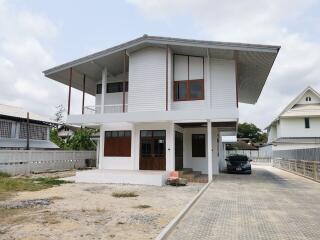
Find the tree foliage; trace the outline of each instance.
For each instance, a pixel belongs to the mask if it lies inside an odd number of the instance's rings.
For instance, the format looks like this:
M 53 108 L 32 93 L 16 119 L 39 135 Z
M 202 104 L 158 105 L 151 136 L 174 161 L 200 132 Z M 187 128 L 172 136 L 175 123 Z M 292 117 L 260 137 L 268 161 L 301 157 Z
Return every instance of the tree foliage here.
M 54 119 L 57 123 L 62 124 L 64 120 L 65 109 L 63 105 L 61 104 L 57 106 L 56 107 L 56 111 Z
M 91 138 L 94 132 L 95 131 L 91 129 L 87 129 L 83 128 L 76 131 L 72 136 L 68 137 L 65 141 L 60 137 L 58 135 L 58 130 L 56 129 L 52 129 L 50 133 L 50 140 L 63 150 L 94 150 L 96 149 L 96 145 L 92 139 Z
M 266 133 L 265 133 L 254 124 L 252 123 L 243 122 L 245 123 L 239 123 L 238 128 L 238 138 L 248 138 L 252 140 L 254 142 L 261 142 L 263 143 L 267 141 L 267 137 Z

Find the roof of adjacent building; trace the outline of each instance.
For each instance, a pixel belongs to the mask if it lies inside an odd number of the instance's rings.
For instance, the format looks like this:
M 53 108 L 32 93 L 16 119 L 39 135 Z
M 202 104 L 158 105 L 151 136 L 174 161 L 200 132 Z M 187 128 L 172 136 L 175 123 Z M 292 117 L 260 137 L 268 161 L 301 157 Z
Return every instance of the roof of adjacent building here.
M 0 148 L 25 148 L 27 144 L 27 140 L 26 139 L 8 138 L 0 138 Z M 37 149 L 59 149 L 59 147 L 50 141 L 46 140 L 36 140 L 30 139 L 29 142 L 29 146 L 32 150 L 33 148 Z
M 308 86 L 284 108 L 281 112 L 266 128 L 268 128 L 282 117 L 284 118 L 287 117 L 305 117 L 320 116 L 320 95 L 316 90 L 309 86 Z M 317 98 L 315 102 L 314 99 L 312 102 L 308 103 L 301 103 L 304 97 L 308 96 L 309 95 L 313 95 L 311 96 Z
M 101 80 L 101 73 L 104 66 L 114 75 L 122 73 L 124 66 L 129 66 L 124 61 L 124 54 L 130 53 L 145 47 L 153 46 L 165 48 L 169 47 L 174 53 L 208 57 L 220 59 L 231 59 L 237 61 L 238 85 L 239 89 L 238 91 L 239 101 L 246 103 L 255 103 L 259 97 L 266 80 L 281 46 L 255 44 L 235 43 L 227 42 L 209 41 L 186 39 L 143 35 L 143 36 L 127 42 L 87 56 L 63 64 L 44 71 L 45 76 L 62 83 L 68 86 L 70 77 L 70 70 L 72 67 L 72 87 L 83 91 L 83 77 L 86 76 L 85 92 L 95 96 L 96 83 Z
M 12 106 L 1 104 L 0 105 L 0 118 L 3 117 L 7 117 L 17 119 L 27 119 L 27 115 L 28 111 L 21 107 Z M 29 112 L 29 119 L 32 120 L 39 122 L 54 124 L 58 124 L 54 121 L 49 119 L 48 117 L 42 116 L 32 112 Z
M 296 144 L 320 144 L 320 137 L 282 137 L 284 138 L 279 138 L 271 142 L 274 143 L 279 143 Z

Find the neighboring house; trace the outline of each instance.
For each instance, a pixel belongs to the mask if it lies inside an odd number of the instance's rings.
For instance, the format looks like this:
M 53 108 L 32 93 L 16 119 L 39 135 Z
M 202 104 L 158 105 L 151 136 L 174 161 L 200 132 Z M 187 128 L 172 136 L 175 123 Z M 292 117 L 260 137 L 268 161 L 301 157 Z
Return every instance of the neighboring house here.
M 226 141 L 236 141 L 236 132 L 239 115 L 238 102 L 252 104 L 256 103 L 280 48 L 276 46 L 221 42 L 205 41 L 159 37 L 145 35 L 139 38 L 44 71 L 45 76 L 69 86 L 69 94 L 73 88 L 83 91 L 83 98 L 86 92 L 95 97 L 95 106 L 85 107 L 82 100 L 82 115 L 70 115 L 70 93 L 69 95 L 67 123 L 100 129 L 99 169 L 140 170 L 154 170 L 169 171 L 189 168 L 209 174 L 209 180 L 224 167 L 224 150 Z
M 64 140 L 68 139 L 69 137 L 73 136 L 76 131 L 81 128 L 81 127 L 73 125 L 65 124 L 63 124 L 58 127 L 58 136 Z
M 56 145 L 50 141 L 49 135 L 51 127 L 57 123 L 54 122 L 45 117 L 29 112 L 29 133 L 28 135 L 27 112 L 24 108 L 17 107 L 0 104 L 0 149 L 15 150 L 22 150 L 27 148 L 27 140 L 29 134 L 29 149 L 59 149 Z
M 272 122 L 267 128 L 268 134 L 268 143 L 273 144 L 272 149 L 275 150 L 298 149 L 320 147 L 320 94 L 311 87 L 308 87 L 298 95 Z

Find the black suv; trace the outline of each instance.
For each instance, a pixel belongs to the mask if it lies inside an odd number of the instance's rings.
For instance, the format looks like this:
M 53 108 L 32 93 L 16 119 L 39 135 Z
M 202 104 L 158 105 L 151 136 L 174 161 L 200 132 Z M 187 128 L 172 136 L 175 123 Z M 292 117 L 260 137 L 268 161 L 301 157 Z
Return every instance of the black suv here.
M 231 155 L 226 158 L 227 166 L 227 172 L 230 173 L 244 173 L 251 174 L 251 163 L 249 163 L 253 160 L 249 159 L 246 155 L 240 155 L 236 154 L 238 155 Z

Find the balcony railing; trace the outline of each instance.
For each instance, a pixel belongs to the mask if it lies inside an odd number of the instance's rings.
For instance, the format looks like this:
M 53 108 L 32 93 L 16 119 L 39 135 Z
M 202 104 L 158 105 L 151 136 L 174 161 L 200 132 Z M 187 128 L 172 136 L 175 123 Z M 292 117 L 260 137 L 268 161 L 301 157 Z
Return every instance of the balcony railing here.
M 123 111 L 123 104 L 111 104 L 109 105 L 104 105 L 104 112 L 102 113 L 122 113 Z M 96 105 L 94 106 L 86 106 L 84 109 L 84 114 L 100 114 L 101 112 L 101 105 Z M 125 111 L 123 112 L 127 112 L 128 110 L 128 104 L 125 104 Z

